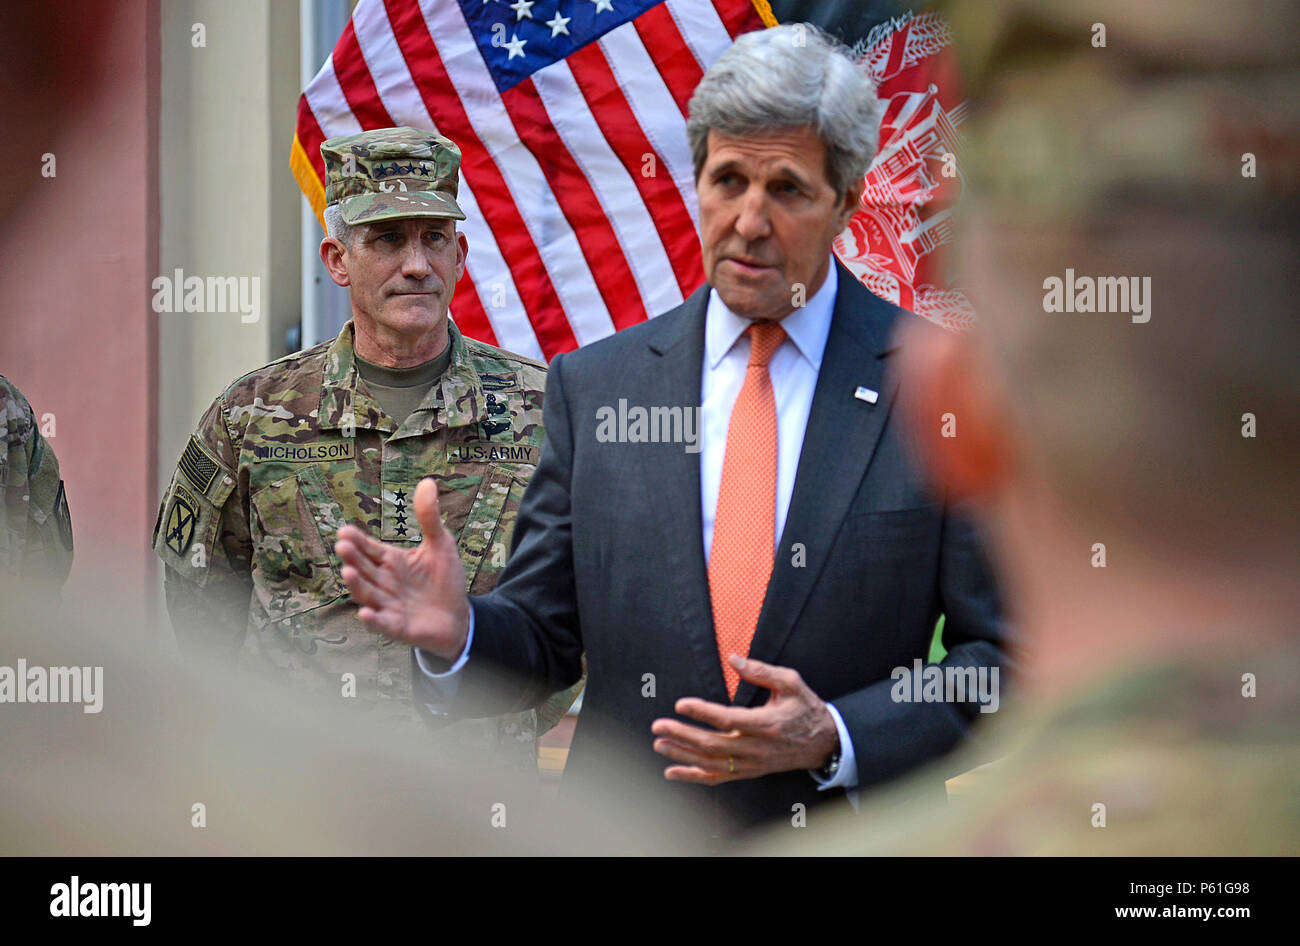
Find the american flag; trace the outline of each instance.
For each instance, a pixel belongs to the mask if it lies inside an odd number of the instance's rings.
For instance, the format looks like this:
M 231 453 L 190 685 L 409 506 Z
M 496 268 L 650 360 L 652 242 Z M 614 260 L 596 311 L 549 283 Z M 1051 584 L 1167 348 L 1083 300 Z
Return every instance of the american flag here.
M 301 96 L 290 165 L 318 216 L 323 210 L 323 166 L 318 146 L 329 137 L 398 124 L 433 130 L 454 140 L 463 152 L 459 201 L 468 218 L 460 224 L 470 246 L 466 274 L 456 288 L 451 314 L 464 334 L 535 358 L 548 359 L 672 308 L 704 282 L 697 232 L 698 210 L 685 128 L 688 100 L 703 73 L 740 33 L 777 24 L 767 0 L 361 0 L 335 49 Z M 842 257 L 861 256 L 855 274 L 880 294 L 915 301 L 918 287 L 899 284 L 925 267 L 897 264 L 910 251 L 905 232 L 881 238 L 880 226 L 916 228 L 917 218 L 895 209 L 838 249 Z M 856 50 L 866 69 L 880 48 Z M 927 194 L 912 192 L 902 200 L 923 206 Z M 884 199 L 898 203 L 898 187 L 890 185 Z M 881 41 L 898 32 L 889 25 Z

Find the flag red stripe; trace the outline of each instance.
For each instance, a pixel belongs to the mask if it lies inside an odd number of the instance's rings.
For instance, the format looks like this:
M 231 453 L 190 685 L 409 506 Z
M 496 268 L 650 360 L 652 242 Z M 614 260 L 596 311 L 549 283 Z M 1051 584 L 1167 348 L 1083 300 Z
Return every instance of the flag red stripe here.
M 468 268 L 457 283 L 451 305 L 451 314 L 462 334 L 470 338 L 495 346 L 499 344 Z
M 335 76 L 353 114 L 363 129 L 392 127 L 396 124 L 384 106 L 359 46 L 352 20 L 350 19 L 333 53 L 333 63 Z
M 462 152 L 462 174 L 471 182 L 479 207 L 499 246 L 546 360 L 579 347 L 544 263 L 500 171 L 471 124 L 416 2 L 409 0 L 384 0 L 386 11 L 408 71 L 439 131 L 457 143 Z
M 704 73 L 692 52 L 685 42 L 666 4 L 661 4 L 649 9 L 632 23 L 683 116 L 687 116 L 689 99 Z
M 683 296 L 689 296 L 704 280 L 697 233 L 683 199 L 667 172 L 667 165 L 651 145 L 623 94 L 599 44 L 593 43 L 572 54 L 566 60 L 595 120 L 606 140 L 635 182 L 666 252 Z M 654 155 L 656 175 L 647 177 L 643 172 L 643 157 Z
M 299 101 L 297 119 L 297 135 L 304 152 L 323 185 L 325 180 L 324 164 L 320 149 L 325 137 L 308 103 L 306 95 L 301 95 Z
M 742 33 L 752 31 L 763 27 L 764 23 L 758 14 L 751 0 L 713 0 L 713 4 L 722 22 L 730 34 L 734 38 Z
M 556 131 L 531 78 L 520 83 L 501 96 L 521 141 L 536 158 L 557 200 L 559 208 L 572 228 L 601 296 L 605 302 L 616 330 L 646 320 L 649 316 L 642 302 L 635 279 L 612 225 L 604 213 L 594 190 Z

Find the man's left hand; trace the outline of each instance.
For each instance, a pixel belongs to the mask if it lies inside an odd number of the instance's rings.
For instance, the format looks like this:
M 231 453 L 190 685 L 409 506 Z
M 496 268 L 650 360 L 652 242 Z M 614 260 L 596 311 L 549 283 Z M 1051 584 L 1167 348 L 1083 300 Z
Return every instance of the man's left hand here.
M 664 770 L 666 779 L 708 784 L 759 777 L 778 772 L 821 768 L 839 744 L 836 726 L 827 705 L 807 686 L 795 670 L 731 654 L 730 661 L 741 677 L 771 691 L 767 703 L 754 708 L 725 705 L 690 697 L 678 700 L 674 708 L 677 713 L 708 725 L 711 729 L 664 717 L 652 723 L 655 751 L 679 763 Z

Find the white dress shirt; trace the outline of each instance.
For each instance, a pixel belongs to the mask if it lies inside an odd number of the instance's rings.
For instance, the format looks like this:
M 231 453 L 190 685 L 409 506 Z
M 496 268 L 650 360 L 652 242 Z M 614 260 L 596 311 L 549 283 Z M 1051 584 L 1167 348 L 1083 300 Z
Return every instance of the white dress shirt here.
M 777 412 L 778 459 L 776 491 L 775 541 L 780 543 L 792 494 L 805 432 L 830 327 L 838 283 L 836 267 L 832 257 L 824 283 L 805 303 L 780 321 L 787 335 L 773 355 L 768 366 Z M 732 312 L 713 289 L 707 303 L 701 387 L 700 445 L 700 497 L 706 565 L 710 555 L 729 424 L 733 407 L 744 382 L 751 344 L 745 332 L 752 322 Z M 858 781 L 855 755 L 847 729 L 836 707 L 827 704 L 840 737 L 841 763 L 834 777 L 825 781 L 814 775 L 820 789 L 856 787 Z M 473 637 L 473 607 L 465 651 L 447 672 L 433 674 L 418 649 L 415 657 L 422 671 L 450 698 L 455 676 L 467 660 Z

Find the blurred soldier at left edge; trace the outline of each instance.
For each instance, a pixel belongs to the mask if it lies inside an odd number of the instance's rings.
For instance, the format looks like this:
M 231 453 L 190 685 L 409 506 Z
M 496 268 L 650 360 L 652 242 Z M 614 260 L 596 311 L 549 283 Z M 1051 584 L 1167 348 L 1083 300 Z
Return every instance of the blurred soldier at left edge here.
M 0 33 L 0 123 L 6 131 L 0 138 L 0 166 L 15 169 L 31 166 L 56 136 L 95 100 L 85 90 L 96 88 L 103 74 L 108 44 L 99 40 L 114 21 L 119 3 L 82 0 L 51 0 L 47 2 L 6 4 L 4 26 Z M 0 615 L 18 593 L 30 591 L 42 598 L 59 593 L 70 572 L 73 558 L 73 534 L 63 482 L 52 445 L 41 432 L 39 418 L 22 392 L 8 379 L 0 375 L 0 523 Z M 16 171 L 0 176 L 0 224 L 11 227 L 22 204 L 38 192 L 40 176 Z M 5 351 L 6 367 L 13 364 L 26 352 Z
M 70 571 L 73 557 L 73 534 L 66 496 L 57 458 L 47 439 L 42 435 L 37 418 L 23 393 L 7 378 L 0 376 L 0 481 L 5 493 L 0 507 L 0 575 L 21 580 L 43 596 L 56 597 Z
M 464 337 L 447 314 L 469 247 L 454 222 L 466 218 L 456 202 L 460 151 L 449 139 L 411 128 L 389 128 L 329 139 L 321 147 L 327 174 L 323 263 L 336 283 L 349 289 L 352 317 L 335 339 L 277 360 L 234 381 L 208 408 L 185 447 L 158 514 L 153 547 L 164 562 L 167 607 L 183 652 L 266 671 L 295 687 L 309 687 L 365 708 L 381 726 L 418 726 L 420 713 L 411 697 L 409 646 L 364 632 L 341 576 L 333 541 L 340 525 L 352 523 L 385 542 L 413 548 L 420 540 L 411 505 L 416 484 L 426 476 L 437 480 L 446 526 L 456 538 L 471 592 L 488 592 L 505 564 L 520 500 L 540 454 L 545 365 Z M 440 728 L 438 739 L 491 748 L 510 765 L 536 773 L 535 736 L 556 724 L 574 700 L 582 683 L 521 714 L 482 720 L 427 720 Z

